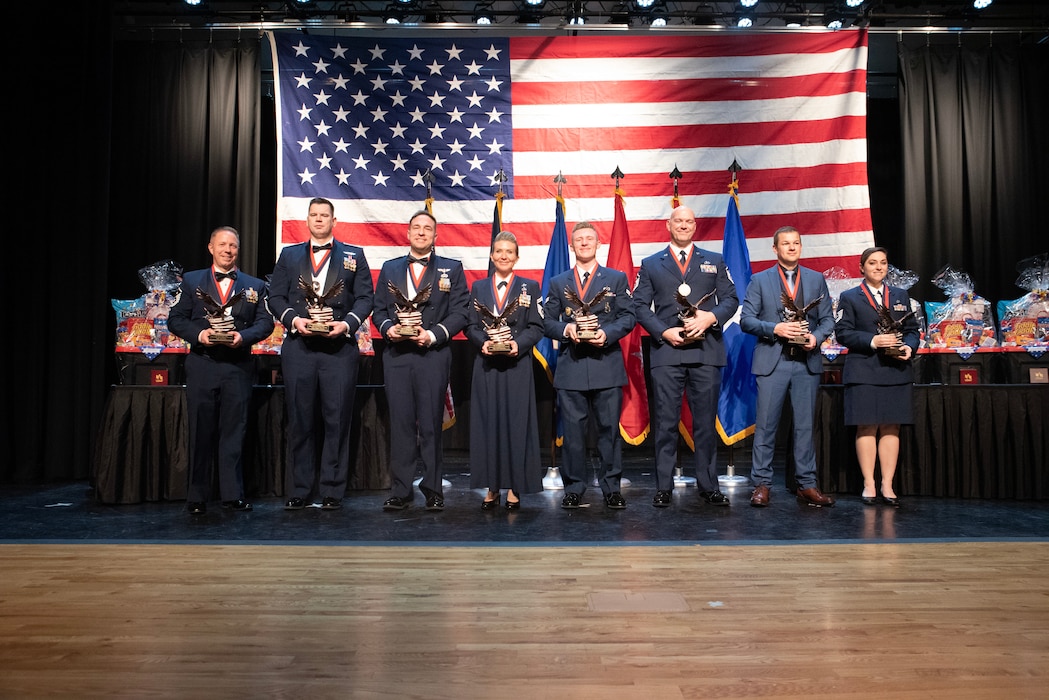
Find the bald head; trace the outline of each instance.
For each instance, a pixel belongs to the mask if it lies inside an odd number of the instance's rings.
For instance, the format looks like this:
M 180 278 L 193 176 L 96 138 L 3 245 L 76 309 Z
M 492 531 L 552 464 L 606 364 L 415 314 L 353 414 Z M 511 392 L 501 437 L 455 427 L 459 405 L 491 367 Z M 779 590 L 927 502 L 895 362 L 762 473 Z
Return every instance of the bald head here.
M 683 248 L 691 244 L 696 228 L 696 222 L 693 210 L 686 206 L 679 206 L 672 211 L 666 224 L 670 237 L 672 243 L 678 247 Z

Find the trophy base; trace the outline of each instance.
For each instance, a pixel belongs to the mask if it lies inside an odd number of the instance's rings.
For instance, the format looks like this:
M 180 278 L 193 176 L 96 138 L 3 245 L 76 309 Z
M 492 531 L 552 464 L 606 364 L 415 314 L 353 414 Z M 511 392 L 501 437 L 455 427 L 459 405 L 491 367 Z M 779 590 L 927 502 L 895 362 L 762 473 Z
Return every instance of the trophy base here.
M 327 323 L 315 321 L 311 321 L 306 324 L 306 328 L 310 333 L 325 334 L 329 333 L 331 329 Z
M 903 346 L 899 346 L 895 347 L 885 348 L 884 347 L 883 352 L 886 357 L 896 359 L 901 359 L 904 354 Z
M 209 337 L 211 344 L 231 345 L 234 341 L 234 334 L 226 332 L 212 332 Z
M 800 346 L 804 346 L 807 342 L 807 337 L 803 335 L 801 336 L 794 336 L 788 339 L 788 344 L 793 345 Z
M 492 342 L 489 346 L 489 354 L 508 354 L 512 351 L 512 347 L 509 343 L 499 342 Z
M 683 330 L 680 334 L 681 341 L 685 344 L 690 344 L 701 341 L 705 340 L 705 333 L 694 336 L 688 336 Z
M 400 326 L 398 330 L 398 335 L 405 338 L 415 337 L 419 335 L 420 331 L 419 327 L 415 326 Z
M 576 335 L 578 339 L 583 340 L 590 340 L 595 339 L 598 335 L 598 330 L 577 330 Z

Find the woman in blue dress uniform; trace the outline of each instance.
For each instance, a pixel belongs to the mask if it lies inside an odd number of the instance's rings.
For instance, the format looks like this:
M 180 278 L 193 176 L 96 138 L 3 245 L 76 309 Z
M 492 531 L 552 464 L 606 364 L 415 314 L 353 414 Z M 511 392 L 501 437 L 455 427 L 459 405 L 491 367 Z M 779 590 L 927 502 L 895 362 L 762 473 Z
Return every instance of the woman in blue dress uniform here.
M 913 381 L 912 359 L 919 343 L 919 327 L 911 312 L 910 300 L 905 290 L 883 283 L 888 270 L 887 253 L 883 247 L 871 247 L 861 253 L 860 266 L 864 280 L 858 287 L 844 291 L 839 299 L 835 331 L 838 341 L 848 349 L 844 365 L 842 381 L 845 385 L 845 424 L 856 426 L 856 453 L 864 481 L 862 500 L 867 505 L 877 504 L 878 492 L 875 485 L 875 465 L 881 463 L 881 500 L 889 505 L 898 506 L 900 502 L 892 486 L 898 458 L 900 425 L 913 423 L 912 389 Z M 887 331 L 878 325 L 886 316 L 900 325 L 897 330 Z
M 472 284 L 468 324 L 464 332 L 479 351 L 473 366 L 470 417 L 470 444 L 471 488 L 488 488 L 481 509 L 491 510 L 500 506 L 502 490 L 507 490 L 505 506 L 509 511 L 520 508 L 520 494 L 542 491 L 539 436 L 531 353 L 534 346 L 543 336 L 543 323 L 538 306 L 540 286 L 536 281 L 517 276 L 513 271 L 520 255 L 515 235 L 505 230 L 494 237 L 490 255 L 494 268 L 492 276 Z

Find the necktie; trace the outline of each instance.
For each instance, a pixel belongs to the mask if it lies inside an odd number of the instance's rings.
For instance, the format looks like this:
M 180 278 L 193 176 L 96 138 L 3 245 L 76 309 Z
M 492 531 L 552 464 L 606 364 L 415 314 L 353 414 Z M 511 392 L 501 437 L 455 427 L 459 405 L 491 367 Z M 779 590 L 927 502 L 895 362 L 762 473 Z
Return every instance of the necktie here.
M 590 274 L 589 272 L 584 272 L 582 276 L 582 280 L 583 284 L 585 284 L 589 278 Z
M 680 261 L 683 265 L 685 263 L 687 259 L 687 255 L 686 251 L 682 250 L 679 255 L 680 259 Z
M 329 241 L 329 243 L 322 245 L 312 245 L 312 252 L 315 253 L 325 250 L 332 250 L 332 245 Z
M 503 289 L 507 286 L 507 282 L 504 280 L 505 281 L 500 281 L 497 285 L 497 289 L 501 290 Z
M 425 266 L 428 262 L 429 258 L 428 256 L 424 256 L 420 258 L 417 258 L 411 255 L 408 256 L 410 263 L 417 263 Z
M 794 288 L 794 280 L 795 270 L 786 270 L 786 275 L 788 286 L 792 291 Z
M 230 271 L 229 273 L 219 272 L 215 272 L 215 281 L 221 281 L 228 278 L 229 279 L 235 281 L 237 277 L 236 271 Z

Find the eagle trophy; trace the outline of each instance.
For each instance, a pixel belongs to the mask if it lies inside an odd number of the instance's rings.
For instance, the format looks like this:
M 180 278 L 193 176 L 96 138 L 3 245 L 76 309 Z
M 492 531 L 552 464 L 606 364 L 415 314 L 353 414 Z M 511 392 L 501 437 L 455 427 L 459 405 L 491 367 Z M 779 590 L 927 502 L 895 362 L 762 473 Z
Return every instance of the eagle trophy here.
M 300 276 L 298 282 L 299 288 L 304 292 L 307 309 L 310 319 L 306 327 L 312 332 L 319 333 L 328 333 L 330 329 L 328 322 L 334 320 L 332 309 L 327 302 L 342 292 L 345 280 L 339 279 L 323 294 L 318 294 L 312 284 L 308 283 Z
M 507 320 L 519 306 L 520 297 L 516 297 L 507 303 L 502 312 L 497 315 L 477 299 L 473 299 L 473 306 L 482 315 L 482 324 L 492 343 L 489 347 L 489 352 L 496 354 L 508 353 L 511 349 L 512 332 L 507 324 Z
M 210 325 L 213 332 L 210 337 L 211 343 L 228 344 L 233 343 L 233 333 L 235 329 L 235 321 L 228 312 L 234 305 L 245 297 L 245 290 L 240 290 L 223 304 L 219 303 L 209 294 L 198 287 L 195 292 L 197 298 L 201 300 L 205 309 L 205 317 Z
M 786 292 L 781 292 L 781 302 L 783 309 L 783 317 L 785 322 L 800 322 L 804 330 L 802 334 L 790 338 L 789 343 L 797 345 L 804 345 L 806 341 L 805 335 L 808 331 L 807 313 L 814 308 L 824 299 L 824 295 L 821 295 L 807 304 L 803 307 L 799 308 L 793 298 Z
M 715 295 L 716 290 L 713 290 L 701 298 L 693 305 L 684 294 L 679 290 L 675 290 L 675 299 L 682 308 L 678 314 L 678 318 L 683 321 L 686 319 L 695 317 L 700 308 L 700 306 Z M 681 333 L 681 339 L 686 342 L 692 342 L 702 340 L 706 337 L 704 332 L 696 336 L 687 336 L 683 330 Z
M 394 299 L 398 321 L 400 335 L 406 337 L 413 337 L 419 334 L 422 322 L 421 313 L 417 308 L 430 298 L 432 287 L 428 284 L 418 291 L 410 301 L 400 289 L 389 280 L 387 286 Z
M 876 308 L 878 316 L 877 326 L 878 334 L 891 334 L 896 335 L 899 341 L 897 345 L 892 347 L 881 349 L 887 357 L 898 358 L 904 354 L 902 339 L 903 322 L 909 318 L 915 315 L 915 311 L 908 312 L 898 319 L 893 319 L 889 310 L 879 304 Z
M 565 287 L 564 292 L 565 298 L 576 307 L 571 310 L 575 320 L 577 331 L 577 337 L 583 340 L 589 340 L 596 337 L 599 329 L 599 324 L 598 320 L 591 310 L 606 298 L 612 292 L 608 286 L 599 291 L 589 302 L 583 301 L 572 287 Z

